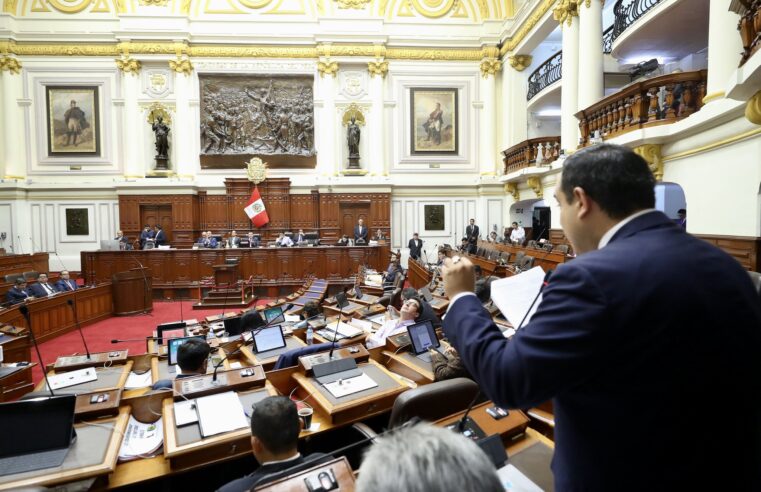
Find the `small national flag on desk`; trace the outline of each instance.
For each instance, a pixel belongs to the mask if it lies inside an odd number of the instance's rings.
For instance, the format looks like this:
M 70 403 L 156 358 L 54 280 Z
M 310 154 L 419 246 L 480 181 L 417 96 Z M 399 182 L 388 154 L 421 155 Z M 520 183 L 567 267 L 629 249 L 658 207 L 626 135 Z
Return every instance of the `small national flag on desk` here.
M 258 228 L 262 227 L 270 221 L 262 199 L 257 187 L 255 187 L 247 205 L 244 209 L 245 212 L 251 220 L 254 226 Z

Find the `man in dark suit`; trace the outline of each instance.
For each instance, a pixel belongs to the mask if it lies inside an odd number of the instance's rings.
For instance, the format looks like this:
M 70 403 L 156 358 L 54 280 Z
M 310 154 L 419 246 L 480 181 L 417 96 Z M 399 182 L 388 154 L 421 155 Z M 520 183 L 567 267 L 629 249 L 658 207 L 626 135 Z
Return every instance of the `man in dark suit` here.
M 33 284 L 28 287 L 27 292 L 31 295 L 38 298 L 45 297 L 56 294 L 58 292 L 53 285 L 48 282 L 48 276 L 44 273 L 40 273 L 37 279 L 37 283 Z
M 423 241 L 419 239 L 418 233 L 414 233 L 412 239 L 410 239 L 408 245 L 410 257 L 414 260 L 418 260 L 420 258 L 422 247 Z
M 230 248 L 237 248 L 240 246 L 241 238 L 237 236 L 237 231 L 233 230 L 232 232 L 231 230 L 230 236 L 227 240 L 227 247 Z
M 364 223 L 363 219 L 359 219 L 357 225 L 354 229 L 354 240 L 356 244 L 360 240 L 364 241 L 366 244 L 368 235 L 368 230 Z
M 13 304 L 18 304 L 30 298 L 30 294 L 26 291 L 27 284 L 23 277 L 17 277 L 15 281 L 15 285 L 10 288 L 6 294 L 6 302 Z
M 155 225 L 154 228 L 154 240 L 156 247 L 166 244 L 166 235 L 161 226 L 159 225 Z
M 70 279 L 70 275 L 68 271 L 62 270 L 60 276 L 61 278 L 56 282 L 55 287 L 58 292 L 62 292 L 71 291 L 77 290 L 78 287 L 75 280 Z
M 468 244 L 468 253 L 475 254 L 477 250 L 477 241 L 479 237 L 480 232 L 479 227 L 475 225 L 475 221 L 472 217 L 469 224 L 466 228 L 466 236 Z
M 302 243 L 305 242 L 305 235 L 303 229 L 299 229 L 298 233 L 296 235 L 293 240 L 297 245 Z
M 121 230 L 119 230 L 116 235 L 115 240 L 119 241 L 120 250 L 128 250 L 132 249 L 127 236 L 125 236 Z
M 145 249 L 145 245 L 147 240 L 149 239 L 153 239 L 155 235 L 155 234 L 151 229 L 149 225 L 145 225 L 143 230 L 140 235 L 140 245 L 141 249 Z
M 556 490 L 733 490 L 761 490 L 761 304 L 746 271 L 726 253 L 690 235 L 654 208 L 654 178 L 645 161 L 627 148 L 603 143 L 575 153 L 566 160 L 555 196 L 559 203 L 561 225 L 579 257 L 558 267 L 543 293 L 543 299 L 531 321 L 507 341 L 473 294 L 473 267 L 466 258 L 448 260 L 443 275 L 451 306 L 444 322 L 445 332 L 488 397 L 498 405 L 513 408 L 528 408 L 554 398 L 556 450 L 552 465 Z M 711 429 L 711 408 L 729 408 L 736 417 L 723 420 L 720 433 Z
M 254 236 L 254 232 L 248 232 L 247 237 L 247 242 L 246 246 L 250 248 L 260 247 L 260 241 L 258 236 Z
M 292 400 L 283 396 L 270 396 L 255 404 L 252 409 L 251 418 L 251 437 L 252 451 L 256 460 L 260 463 L 260 467 L 251 474 L 228 483 L 219 489 L 219 492 L 240 492 L 249 490 L 267 483 L 266 476 L 286 470 L 305 462 L 305 458 L 300 455 L 297 448 L 298 440 L 301 424 L 296 405 Z M 311 455 L 307 459 L 313 460 L 317 456 Z

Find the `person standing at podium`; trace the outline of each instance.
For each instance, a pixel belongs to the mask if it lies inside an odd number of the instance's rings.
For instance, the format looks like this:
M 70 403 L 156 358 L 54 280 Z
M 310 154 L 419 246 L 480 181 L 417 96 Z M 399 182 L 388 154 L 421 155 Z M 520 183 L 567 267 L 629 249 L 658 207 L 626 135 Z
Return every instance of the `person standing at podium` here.
M 414 233 L 413 238 L 409 240 L 408 245 L 410 257 L 414 260 L 418 260 L 421 255 L 423 241 L 419 237 L 418 233 Z
M 70 275 L 67 270 L 63 270 L 60 274 L 60 279 L 56 282 L 55 287 L 58 292 L 74 291 L 78 288 L 76 281 L 70 279 Z
M 355 245 L 359 240 L 366 244 L 368 235 L 368 230 L 364 223 L 363 219 L 359 219 L 357 225 L 354 229 L 354 237 Z

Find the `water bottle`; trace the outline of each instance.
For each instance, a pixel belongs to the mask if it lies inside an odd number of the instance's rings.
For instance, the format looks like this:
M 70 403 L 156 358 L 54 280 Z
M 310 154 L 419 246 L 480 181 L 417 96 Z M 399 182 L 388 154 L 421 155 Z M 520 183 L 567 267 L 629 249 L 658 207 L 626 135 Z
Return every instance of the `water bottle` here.
M 307 324 L 306 339 L 307 346 L 308 345 L 312 345 L 313 343 L 313 338 L 314 334 L 313 329 L 311 325 Z
M 216 336 L 214 332 L 214 330 L 212 326 L 209 326 L 209 329 L 207 335 L 207 341 L 210 343 Z

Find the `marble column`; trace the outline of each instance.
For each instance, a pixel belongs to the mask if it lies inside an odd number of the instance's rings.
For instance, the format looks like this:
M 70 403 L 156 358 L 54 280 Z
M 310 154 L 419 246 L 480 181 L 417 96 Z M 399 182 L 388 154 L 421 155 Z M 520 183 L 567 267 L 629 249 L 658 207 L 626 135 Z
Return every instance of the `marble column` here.
M 581 78 L 579 85 L 578 105 L 580 109 L 587 108 L 604 97 L 604 81 L 602 27 L 602 14 L 603 0 L 587 0 L 579 5 L 579 30 L 578 73 Z M 564 90 L 567 79 L 563 79 Z
M 487 74 L 480 79 L 480 93 L 483 106 L 480 112 L 480 136 L 479 169 L 481 175 L 494 175 L 499 174 L 496 165 L 496 157 L 499 152 L 497 148 L 496 141 L 496 75 Z
M 730 0 L 711 0 L 710 5 L 709 17 L 707 83 L 705 102 L 724 98 L 729 79 L 739 65 L 743 49 L 742 42 L 737 26 L 740 18 L 738 14 L 728 10 Z
M 122 81 L 124 105 L 123 112 L 124 116 L 123 135 L 123 147 L 124 178 L 141 178 L 145 176 L 145 165 L 142 152 L 143 147 L 144 130 L 147 123 L 142 120 L 142 112 L 138 105 L 138 99 L 140 87 L 138 73 L 122 71 Z
M 502 100 L 502 108 L 501 115 L 503 119 L 502 126 L 503 130 L 499 147 L 500 152 L 527 139 L 528 122 L 527 117 L 527 92 L 528 86 L 527 82 L 529 73 L 527 69 L 533 62 L 531 55 L 513 55 L 508 58 L 508 63 L 503 64 L 502 73 L 502 86 L 501 90 Z
M 23 80 L 21 74 L 5 68 L 2 72 L 2 82 L 3 130 L 4 149 L 3 153 L 4 169 L 0 175 L 6 179 L 24 179 L 26 175 L 26 150 L 25 143 L 27 139 L 24 133 L 24 117 L 18 101 L 23 98 Z
M 318 71 L 320 94 L 323 102 L 323 106 L 320 117 L 315 123 L 318 134 L 319 141 L 317 159 L 317 171 L 319 175 L 330 176 L 337 175 L 340 169 L 339 164 L 336 160 L 335 143 L 335 132 L 340 131 L 340 129 L 336 122 L 335 89 L 335 74 Z
M 193 177 L 195 173 L 195 162 L 198 158 L 195 153 L 194 138 L 201 138 L 196 135 L 198 131 L 198 125 L 193 124 L 192 110 L 195 110 L 195 106 L 191 109 L 192 72 L 188 73 L 175 73 L 175 95 L 176 107 L 171 129 L 173 134 L 172 143 L 175 148 L 173 152 L 170 148 L 170 154 L 175 157 L 176 161 L 169 164 L 170 170 L 182 177 Z
M 579 60 L 579 18 L 575 15 L 569 14 L 561 21 L 562 31 L 562 82 L 561 105 L 561 148 L 567 152 L 575 150 L 578 146 L 579 134 L 578 120 L 574 115 L 578 112 Z
M 366 118 L 368 121 L 369 132 L 366 138 L 370 138 L 369 143 L 369 156 L 364 156 L 363 159 L 371 175 L 383 175 L 385 166 L 384 109 L 384 88 L 385 78 L 388 68 L 387 62 L 369 62 L 375 65 L 375 70 L 372 66 L 369 68 L 370 74 L 370 79 L 369 88 L 371 104 L 371 118 Z

